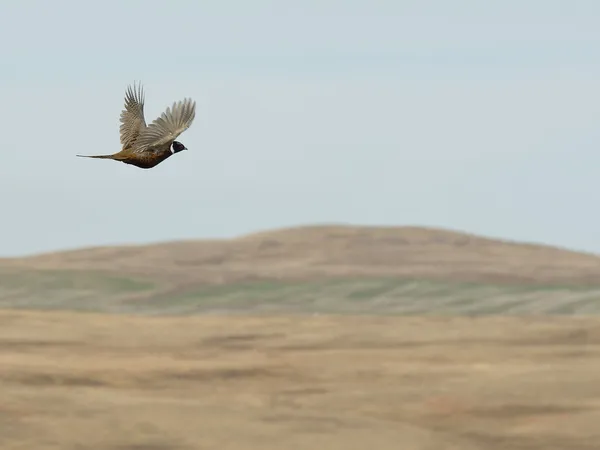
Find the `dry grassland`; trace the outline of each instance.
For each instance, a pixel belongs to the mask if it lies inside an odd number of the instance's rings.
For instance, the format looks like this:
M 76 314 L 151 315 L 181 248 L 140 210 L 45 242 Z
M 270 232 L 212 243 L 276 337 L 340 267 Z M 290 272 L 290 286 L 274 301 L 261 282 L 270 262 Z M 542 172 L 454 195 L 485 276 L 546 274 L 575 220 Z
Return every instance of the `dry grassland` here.
M 43 449 L 175 450 L 208 449 L 231 450 L 294 450 L 298 449 L 357 450 L 597 450 L 600 446 L 600 319 L 537 318 L 306 317 L 140 317 L 61 312 L 5 311 L 0 312 L 0 447 L 4 450 Z

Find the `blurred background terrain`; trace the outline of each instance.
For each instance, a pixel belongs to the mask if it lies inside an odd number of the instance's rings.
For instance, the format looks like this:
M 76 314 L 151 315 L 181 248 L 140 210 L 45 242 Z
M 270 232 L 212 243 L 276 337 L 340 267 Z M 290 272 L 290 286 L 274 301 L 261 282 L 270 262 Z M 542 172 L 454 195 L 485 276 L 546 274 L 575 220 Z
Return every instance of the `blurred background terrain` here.
M 218 312 L 323 313 L 481 314 L 510 313 L 588 314 L 600 312 L 600 258 L 595 255 L 547 246 L 519 243 L 434 228 L 341 226 L 294 227 L 255 233 L 231 239 L 172 242 L 144 245 L 93 248 L 0 260 L 0 307 L 83 310 L 88 311 L 145 314 L 188 314 Z
M 295 448 L 362 449 L 372 444 L 380 448 L 441 449 L 594 449 L 599 441 L 600 386 L 599 256 L 557 248 L 497 240 L 454 231 L 411 227 L 307 226 L 254 233 L 233 239 L 174 242 L 142 246 L 102 247 L 1 260 L 0 326 L 0 447 L 8 449 L 34 448 L 79 449 L 268 449 Z

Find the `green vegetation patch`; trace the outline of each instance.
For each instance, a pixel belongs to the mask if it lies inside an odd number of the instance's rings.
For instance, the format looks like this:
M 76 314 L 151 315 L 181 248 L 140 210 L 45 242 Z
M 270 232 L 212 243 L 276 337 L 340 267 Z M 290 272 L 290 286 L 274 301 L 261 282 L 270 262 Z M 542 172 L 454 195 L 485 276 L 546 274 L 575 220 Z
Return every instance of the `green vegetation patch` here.
M 196 286 L 184 292 L 168 293 L 152 281 L 128 276 L 82 271 L 4 270 L 0 272 L 0 307 L 48 309 L 63 309 L 125 313 L 153 314 L 254 313 L 297 313 L 447 315 L 553 314 L 558 315 L 600 314 L 600 287 L 545 285 L 508 285 L 454 282 L 435 280 L 392 278 L 340 278 L 305 281 L 289 281 L 269 280 L 221 285 Z
M 182 294 L 159 296 L 152 299 L 146 307 L 173 313 L 190 314 L 211 311 L 251 311 L 323 313 L 439 314 L 477 315 L 532 312 L 554 314 L 560 313 L 576 314 L 584 306 L 588 313 L 594 310 L 591 300 L 600 297 L 600 288 L 545 285 L 502 285 L 391 278 L 371 279 L 333 279 L 303 282 L 266 281 L 215 286 L 203 286 Z
M 152 291 L 155 287 L 154 282 L 130 277 L 83 271 L 27 270 L 0 270 L 0 307 L 34 308 L 104 310 L 104 303 L 109 304 L 119 298 L 134 294 Z

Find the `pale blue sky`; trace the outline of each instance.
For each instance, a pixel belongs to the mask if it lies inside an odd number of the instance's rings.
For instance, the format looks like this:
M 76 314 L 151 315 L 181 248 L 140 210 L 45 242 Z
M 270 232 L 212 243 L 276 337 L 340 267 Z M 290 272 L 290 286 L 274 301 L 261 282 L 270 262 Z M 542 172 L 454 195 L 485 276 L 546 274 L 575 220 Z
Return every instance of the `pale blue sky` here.
M 509 0 L 488 3 L 480 0 L 360 1 L 107 1 L 103 2 L 7 0 L 0 5 L 0 99 L 0 116 L 4 136 L 0 168 L 0 255 L 8 256 L 84 246 L 230 236 L 282 226 L 310 223 L 429 225 L 600 252 L 600 1 Z M 118 124 L 126 85 L 141 79 L 146 89 L 146 119 L 152 120 L 174 101 L 190 96 L 197 101 L 196 121 L 179 139 L 190 149 L 147 171 L 115 162 L 75 158 L 75 154 L 111 153 L 119 150 Z

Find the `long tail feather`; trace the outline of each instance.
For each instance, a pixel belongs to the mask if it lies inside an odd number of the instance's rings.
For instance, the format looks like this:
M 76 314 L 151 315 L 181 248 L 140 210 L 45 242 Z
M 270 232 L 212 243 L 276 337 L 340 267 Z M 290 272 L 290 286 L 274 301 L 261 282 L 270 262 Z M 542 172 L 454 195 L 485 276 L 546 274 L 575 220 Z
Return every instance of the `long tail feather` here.
M 113 155 L 75 155 L 78 157 L 94 158 L 105 159 L 113 159 Z

